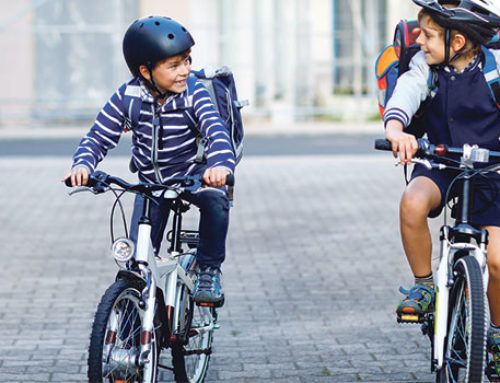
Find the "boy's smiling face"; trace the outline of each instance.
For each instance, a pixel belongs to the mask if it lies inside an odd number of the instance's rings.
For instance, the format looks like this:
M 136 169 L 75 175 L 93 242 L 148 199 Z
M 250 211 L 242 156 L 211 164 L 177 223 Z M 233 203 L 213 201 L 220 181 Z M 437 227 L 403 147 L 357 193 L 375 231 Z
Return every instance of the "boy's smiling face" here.
M 177 93 L 181 93 L 186 90 L 186 82 L 191 70 L 191 64 L 190 51 L 180 55 L 170 57 L 158 62 L 152 70 L 153 78 L 155 84 L 159 91 L 163 93 L 167 92 Z M 147 68 L 143 65 L 141 65 L 140 70 L 143 77 L 150 81 L 151 77 Z
M 445 50 L 444 37 L 442 32 L 436 28 L 430 16 L 426 15 L 419 20 L 421 30 L 420 34 L 416 41 L 418 43 L 425 55 L 426 63 L 429 65 L 435 65 L 443 63 L 445 59 Z

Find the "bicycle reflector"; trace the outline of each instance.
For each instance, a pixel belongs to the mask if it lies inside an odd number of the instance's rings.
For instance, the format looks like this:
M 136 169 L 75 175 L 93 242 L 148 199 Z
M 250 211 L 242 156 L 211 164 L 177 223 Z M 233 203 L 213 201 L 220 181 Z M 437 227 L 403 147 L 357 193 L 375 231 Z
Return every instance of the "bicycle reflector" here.
M 448 149 L 446 145 L 437 145 L 435 149 L 435 153 L 438 155 L 445 155 L 447 153 L 447 149 Z
M 116 262 L 121 263 L 125 263 L 133 257 L 135 250 L 135 246 L 134 242 L 127 238 L 119 238 L 113 243 L 112 247 L 111 252 Z

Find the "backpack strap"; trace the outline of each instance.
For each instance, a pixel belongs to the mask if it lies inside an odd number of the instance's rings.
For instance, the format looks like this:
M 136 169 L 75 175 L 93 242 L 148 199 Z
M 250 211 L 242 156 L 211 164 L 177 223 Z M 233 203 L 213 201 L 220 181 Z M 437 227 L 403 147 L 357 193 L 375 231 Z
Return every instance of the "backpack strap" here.
M 196 163 L 205 163 L 205 149 L 208 142 L 207 137 L 201 137 L 201 131 L 198 122 L 193 114 L 188 109 L 184 109 L 183 113 L 184 113 L 188 127 L 199 137 L 197 152 L 195 160 Z M 192 98 L 194 91 L 197 79 L 196 75 L 190 75 L 187 80 L 188 97 Z
M 137 126 L 139 121 L 140 113 L 142 102 L 140 95 L 140 86 L 136 85 L 127 85 L 124 94 L 123 103 L 124 107 L 125 119 L 125 125 L 124 129 L 126 133 L 129 130 L 133 131 Z
M 127 84 L 124 92 L 123 101 L 125 120 L 124 132 L 132 131 L 134 133 L 135 128 L 138 126 L 141 108 L 142 106 L 142 100 L 140 96 L 141 90 L 139 85 L 133 85 Z M 136 173 L 138 170 L 136 165 L 135 165 L 133 156 L 132 156 L 129 163 L 129 169 L 132 173 Z
M 485 57 L 485 61 L 483 71 L 484 75 L 496 104 L 500 110 L 500 75 L 498 71 L 497 64 L 494 56 L 487 47 L 482 46 L 482 50 Z

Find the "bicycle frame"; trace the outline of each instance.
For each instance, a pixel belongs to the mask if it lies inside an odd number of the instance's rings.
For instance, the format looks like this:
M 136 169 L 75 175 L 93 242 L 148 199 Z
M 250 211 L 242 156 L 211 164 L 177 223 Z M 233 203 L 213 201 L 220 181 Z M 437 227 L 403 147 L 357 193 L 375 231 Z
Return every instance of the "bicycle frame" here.
M 155 305 L 157 300 L 156 293 L 158 287 L 162 290 L 164 299 L 164 307 L 166 311 L 166 316 L 169 323 L 166 324 L 171 332 L 179 318 L 174 318 L 175 307 L 177 294 L 177 283 L 179 279 L 191 292 L 194 288 L 194 284 L 176 258 L 181 254 L 178 250 L 180 249 L 180 243 L 176 245 L 176 251 L 169 250 L 166 257 L 158 259 L 154 253 L 151 241 L 151 225 L 150 216 L 151 202 L 148 198 L 144 198 L 142 215 L 139 221 L 137 244 L 135 259 L 146 283 L 145 287 L 142 292 L 142 298 L 145 303 L 143 325 L 141 331 L 141 345 L 139 359 L 139 364 L 142 365 L 149 362 L 148 358 L 151 351 L 151 341 L 154 328 Z M 174 235 L 178 238 L 181 225 L 180 211 L 174 211 Z M 179 195 L 176 191 L 170 190 L 165 193 L 165 198 L 175 200 Z M 164 283 L 159 283 L 162 279 L 166 279 Z
M 441 369 L 444 362 L 444 350 L 447 333 L 447 329 L 449 310 L 449 301 L 450 289 L 454 282 L 454 277 L 452 272 L 453 266 L 456 261 L 462 254 L 466 253 L 476 258 L 481 268 L 483 276 L 483 286 L 485 294 L 488 284 L 488 279 L 487 256 L 486 247 L 488 239 L 488 234 L 486 230 L 482 229 L 477 229 L 469 224 L 470 214 L 471 188 L 471 178 L 472 168 L 467 166 L 467 159 L 462 157 L 461 161 L 464 168 L 465 177 L 463 181 L 461 197 L 461 215 L 456 221 L 453 227 L 444 225 L 441 229 L 440 234 L 441 241 L 440 256 L 440 260 L 437 271 L 436 296 L 436 306 L 434 320 L 433 352 L 432 371 L 436 368 Z M 475 240 L 477 244 L 472 243 L 471 239 Z
M 111 217 L 111 235 L 113 239 L 113 216 L 114 208 L 118 202 L 125 222 L 125 217 L 120 198 L 125 192 L 143 195 L 142 205 L 138 206 L 141 211 L 134 245 L 132 238 L 119 238 L 113 241 L 112 252 L 116 262 L 121 266 L 115 281 L 105 292 L 97 308 L 92 328 L 88 362 L 88 376 L 91 381 L 100 381 L 104 378 L 119 382 L 140 377 L 142 382 L 155 381 L 159 367 L 173 371 L 176 381 L 201 382 L 205 378 L 211 353 L 213 330 L 217 328 L 217 309 L 213 306 L 195 305 L 192 295 L 195 285 L 196 248 L 199 242 L 199 232 L 182 230 L 182 216 L 191 205 L 183 201 L 184 193 L 196 191 L 204 184 L 201 175 L 190 175 L 171 178 L 163 184 L 138 183 L 132 184 L 102 172 L 94 172 L 90 176 L 86 187 L 75 189 L 70 194 L 82 191 L 91 191 L 96 194 L 112 191 L 116 198 Z M 152 229 L 151 206 L 154 195 L 171 201 L 170 208 L 174 214 L 171 232 L 166 237 L 172 244 L 160 257 L 153 249 L 151 237 Z M 172 367 L 160 364 L 161 350 L 171 347 Z M 230 187 L 234 182 L 234 177 L 228 175 L 225 181 Z M 71 181 L 68 177 L 66 185 L 72 187 Z M 183 245 L 187 245 L 191 250 L 184 251 Z M 117 190 L 110 186 L 117 185 Z

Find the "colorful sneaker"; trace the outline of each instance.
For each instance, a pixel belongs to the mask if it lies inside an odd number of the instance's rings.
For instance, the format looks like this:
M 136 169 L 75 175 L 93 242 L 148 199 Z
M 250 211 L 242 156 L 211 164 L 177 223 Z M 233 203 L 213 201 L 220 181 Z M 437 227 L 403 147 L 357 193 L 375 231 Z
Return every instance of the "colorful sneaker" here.
M 400 287 L 400 292 L 408 296 L 398 304 L 396 311 L 397 315 L 409 314 L 418 315 L 422 315 L 431 312 L 434 308 L 435 294 L 435 290 L 431 287 L 422 284 L 418 284 L 408 290 L 406 290 Z
M 219 268 L 215 267 L 203 267 L 199 266 L 197 270 L 198 277 L 195 286 L 193 296 L 194 300 L 198 305 L 220 307 L 224 304 L 224 295 L 222 291 L 221 272 Z
M 490 331 L 488 334 L 487 343 L 487 347 L 488 351 L 492 356 L 493 360 L 493 364 L 494 374 L 496 373 L 496 377 L 500 377 L 500 331 Z M 499 381 L 498 379 L 493 381 Z

